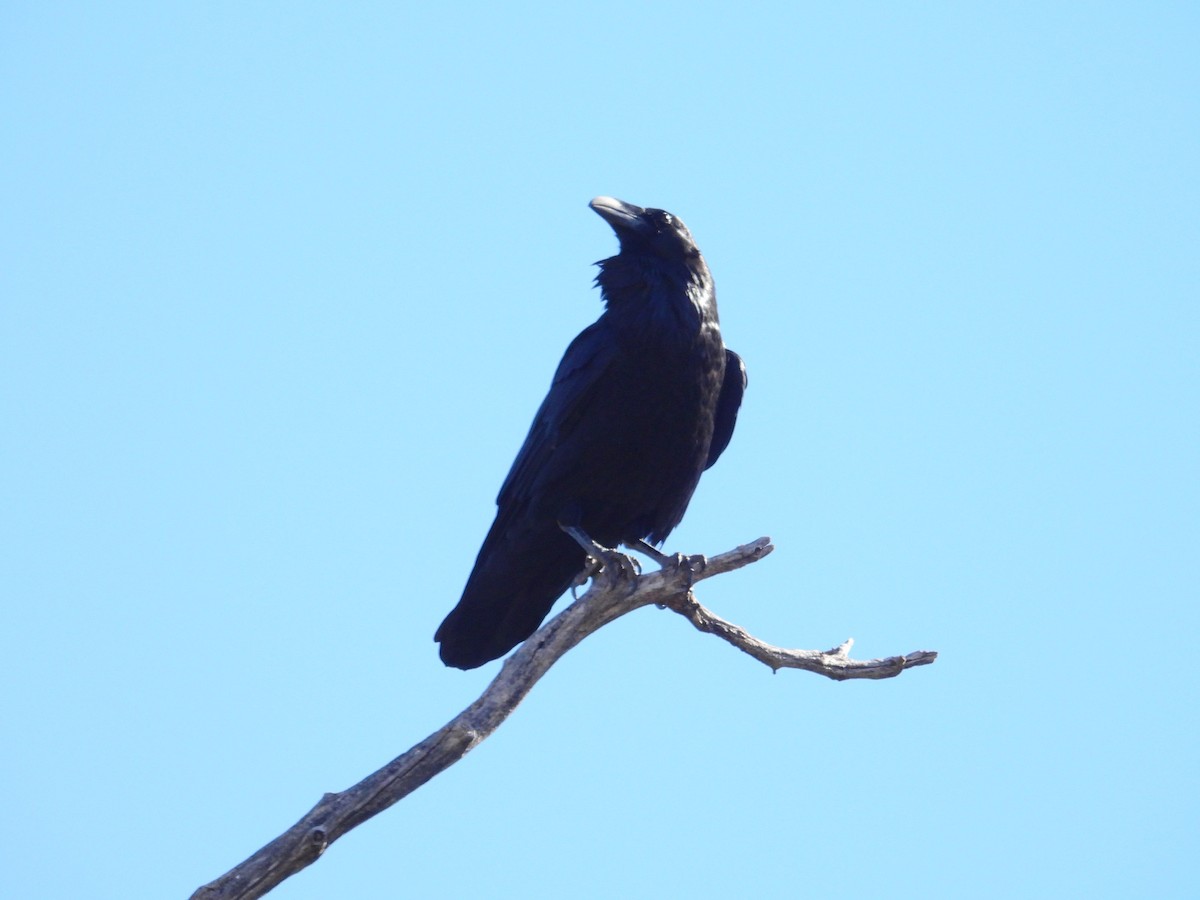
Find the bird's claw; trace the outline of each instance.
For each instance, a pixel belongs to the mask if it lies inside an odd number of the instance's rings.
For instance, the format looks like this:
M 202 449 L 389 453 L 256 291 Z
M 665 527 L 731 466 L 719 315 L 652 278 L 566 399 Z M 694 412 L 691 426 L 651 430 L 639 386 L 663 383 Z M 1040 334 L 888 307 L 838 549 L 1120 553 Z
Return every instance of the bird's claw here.
M 707 557 L 703 554 L 696 554 L 685 556 L 681 554 L 675 554 L 673 561 L 675 568 L 683 570 L 686 585 L 689 591 L 694 584 L 697 576 L 707 568 L 708 562 Z
M 588 555 L 586 565 L 573 582 L 571 588 L 573 597 L 577 597 L 577 589 L 585 584 L 589 578 L 596 582 L 603 575 L 605 588 L 613 587 L 623 581 L 629 581 L 632 585 L 641 573 L 640 565 L 637 560 L 614 549 L 605 547 L 594 541 L 580 527 L 560 524 L 560 528 L 586 551 Z
M 664 570 L 669 569 L 682 572 L 685 584 L 688 590 L 694 585 L 696 578 L 708 565 L 707 557 L 703 554 L 685 555 L 681 553 L 676 553 L 665 556 L 660 565 Z
M 598 548 L 604 551 L 597 556 L 589 555 L 585 566 L 571 584 L 572 599 L 578 599 L 578 589 L 585 586 L 590 578 L 603 589 L 609 589 L 625 581 L 633 584 L 641 573 L 641 567 L 637 560 L 623 553 L 605 548 Z
M 597 548 L 601 551 L 598 557 L 591 557 L 589 566 L 593 580 L 603 579 L 605 588 L 612 588 L 625 581 L 634 582 L 641 573 L 640 565 L 637 560 L 616 550 L 605 548 Z
M 589 579 L 599 571 L 600 565 L 596 560 L 589 556 L 584 567 L 575 577 L 570 585 L 570 589 L 573 600 L 578 600 L 578 590 L 586 585 Z
M 683 570 L 686 586 L 690 589 L 696 578 L 708 565 L 707 557 L 702 554 L 686 556 L 680 553 L 666 554 L 644 540 L 638 540 L 627 543 L 630 547 L 650 557 L 658 563 L 661 569 Z

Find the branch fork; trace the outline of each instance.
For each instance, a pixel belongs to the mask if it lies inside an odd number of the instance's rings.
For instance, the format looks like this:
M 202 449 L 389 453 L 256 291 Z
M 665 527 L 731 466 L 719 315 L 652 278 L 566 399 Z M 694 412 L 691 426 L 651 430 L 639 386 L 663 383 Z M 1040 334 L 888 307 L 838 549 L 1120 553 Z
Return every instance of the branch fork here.
M 631 590 L 625 579 L 595 578 L 589 591 L 540 628 L 507 658 L 495 679 L 474 703 L 436 732 L 354 786 L 337 793 L 327 793 L 299 822 L 226 874 L 195 891 L 191 900 L 251 900 L 262 896 L 290 876 L 311 864 L 339 837 L 400 800 L 458 760 L 487 737 L 508 717 L 551 666 L 586 636 L 630 611 L 653 604 L 682 615 L 700 631 L 719 637 L 777 672 L 781 668 L 803 669 L 835 680 L 891 678 L 912 667 L 931 664 L 938 657 L 935 651 L 918 651 L 901 656 L 861 661 L 850 659 L 851 639 L 828 651 L 784 649 L 766 643 L 701 606 L 692 593 L 693 584 L 760 560 L 775 549 L 766 536 L 707 560 L 704 566 L 692 566 L 693 557 L 673 557 L 659 570 L 636 577 Z

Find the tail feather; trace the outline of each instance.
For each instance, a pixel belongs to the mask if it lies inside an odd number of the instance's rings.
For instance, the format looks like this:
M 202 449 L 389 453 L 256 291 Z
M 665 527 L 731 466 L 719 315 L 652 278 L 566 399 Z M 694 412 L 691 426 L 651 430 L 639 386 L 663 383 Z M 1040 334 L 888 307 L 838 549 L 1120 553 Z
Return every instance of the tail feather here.
M 514 529 L 500 515 L 485 540 L 459 603 L 439 626 L 434 639 L 440 643 L 440 657 L 445 664 L 463 669 L 474 668 L 502 656 L 533 633 L 584 566 L 586 559 L 584 551 L 552 522 L 524 522 Z

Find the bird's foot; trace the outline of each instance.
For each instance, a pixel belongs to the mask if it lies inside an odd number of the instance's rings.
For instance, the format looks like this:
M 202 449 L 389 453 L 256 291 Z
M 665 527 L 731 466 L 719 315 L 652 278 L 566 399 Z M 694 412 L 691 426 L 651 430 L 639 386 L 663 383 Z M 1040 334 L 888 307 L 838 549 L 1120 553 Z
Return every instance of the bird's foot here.
M 660 565 L 662 569 L 683 570 L 686 586 L 690 590 L 697 576 L 707 567 L 708 563 L 706 556 L 702 554 L 686 556 L 680 553 L 672 554 L 664 553 L 645 541 L 641 539 L 626 543 L 628 546 L 648 556 Z
M 603 577 L 605 588 L 611 588 L 626 580 L 632 584 L 641 573 L 640 565 L 637 560 L 617 550 L 605 547 L 596 542 L 579 527 L 560 524 L 560 528 L 580 545 L 588 553 L 588 563 L 575 579 L 571 587 L 573 597 L 577 596 L 577 589 L 585 584 L 589 578 L 597 582 Z
M 696 554 L 684 556 L 683 554 L 676 554 L 677 566 L 685 570 L 685 578 L 688 589 L 690 590 L 694 583 L 697 576 L 707 568 L 708 562 L 706 555 L 702 554 Z
M 622 584 L 627 582 L 630 592 L 636 588 L 636 581 L 641 572 L 640 565 L 637 560 L 616 550 L 597 545 L 595 552 L 589 555 L 588 565 L 583 572 L 604 590 L 613 589 Z

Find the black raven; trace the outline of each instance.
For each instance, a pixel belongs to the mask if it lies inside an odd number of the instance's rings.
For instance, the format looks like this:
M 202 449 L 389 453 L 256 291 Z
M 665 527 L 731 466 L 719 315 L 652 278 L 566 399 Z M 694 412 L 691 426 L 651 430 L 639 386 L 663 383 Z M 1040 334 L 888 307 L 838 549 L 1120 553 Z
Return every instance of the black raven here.
M 598 283 L 607 310 L 570 344 L 497 499 L 498 511 L 460 600 L 435 632 L 444 664 L 469 670 L 503 655 L 535 631 L 556 601 L 586 567 L 588 539 L 607 548 L 646 541 L 659 545 L 682 518 L 703 471 L 714 463 L 728 445 L 746 384 L 745 369 L 739 356 L 723 347 L 712 276 L 688 229 L 678 218 L 662 210 L 635 206 L 609 197 L 597 197 L 589 205 L 613 228 L 620 242 L 620 253 L 599 263 Z

